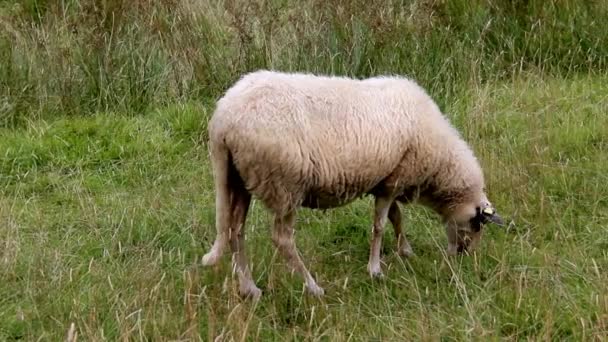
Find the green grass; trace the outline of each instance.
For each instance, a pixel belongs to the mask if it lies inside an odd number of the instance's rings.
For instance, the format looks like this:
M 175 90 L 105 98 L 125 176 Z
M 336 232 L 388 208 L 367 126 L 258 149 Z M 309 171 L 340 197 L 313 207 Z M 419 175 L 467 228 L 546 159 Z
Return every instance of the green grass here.
M 270 217 L 258 202 L 254 202 L 248 221 L 247 236 L 254 277 L 265 293 L 258 305 L 239 299 L 228 256 L 215 268 L 200 268 L 200 259 L 214 239 L 214 193 L 204 134 L 212 106 L 194 104 L 178 105 L 130 116 L 109 113 L 31 122 L 25 128 L 0 130 L 0 340 L 61 340 L 73 321 L 82 340 L 213 338 L 220 335 L 227 339 L 386 340 L 519 338 L 588 340 L 605 337 L 608 332 L 608 202 L 607 77 L 599 75 L 563 78 L 530 74 L 499 83 L 470 86 L 462 100 L 445 108 L 481 160 L 487 176 L 490 195 L 502 214 L 514 223 L 506 230 L 490 225 L 476 255 L 445 259 L 446 236 L 435 214 L 419 205 L 405 210 L 406 231 L 418 256 L 408 261 L 396 256 L 392 230 L 388 228 L 383 251 L 385 281 L 372 281 L 366 273 L 371 209 L 369 198 L 329 212 L 301 210 L 298 220 L 297 241 L 307 263 L 327 293 L 321 301 L 304 295 L 301 279 L 292 276 L 270 243 Z

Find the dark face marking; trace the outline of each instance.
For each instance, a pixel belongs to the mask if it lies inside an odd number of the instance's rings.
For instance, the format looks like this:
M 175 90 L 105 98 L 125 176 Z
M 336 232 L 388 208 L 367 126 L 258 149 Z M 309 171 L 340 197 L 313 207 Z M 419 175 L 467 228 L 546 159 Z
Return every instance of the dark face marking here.
M 484 224 L 491 222 L 500 225 L 504 225 L 504 221 L 496 212 L 494 208 L 488 207 L 482 208 L 477 206 L 476 210 L 476 214 L 472 219 L 471 217 L 470 223 L 471 227 L 474 232 L 479 232 Z
M 481 225 L 485 223 L 483 214 L 482 214 L 480 209 L 478 206 L 476 209 L 476 215 L 470 219 L 470 226 L 473 232 L 477 232 L 481 231 L 482 227 L 483 226 Z

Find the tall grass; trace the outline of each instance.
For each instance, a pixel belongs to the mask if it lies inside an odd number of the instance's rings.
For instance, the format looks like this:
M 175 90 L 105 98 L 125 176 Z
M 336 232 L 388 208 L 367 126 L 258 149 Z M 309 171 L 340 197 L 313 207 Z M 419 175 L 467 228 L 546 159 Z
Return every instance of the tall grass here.
M 426 87 L 441 105 L 455 98 L 466 83 L 508 77 L 528 69 L 537 69 L 549 73 L 567 74 L 606 69 L 608 52 L 608 31 L 601 26 L 608 21 L 608 9 L 602 1 L 553 0 L 483 1 L 400 0 L 382 1 L 365 1 L 221 0 L 217 1 L 173 0 L 156 1 L 148 0 L 24 0 L 0 3 L 0 126 L 17 126 L 33 118 L 48 118 L 57 115 L 83 115 L 104 111 L 140 114 L 163 104 L 215 99 L 244 72 L 262 68 L 314 72 L 362 77 L 382 73 L 399 73 L 414 77 Z

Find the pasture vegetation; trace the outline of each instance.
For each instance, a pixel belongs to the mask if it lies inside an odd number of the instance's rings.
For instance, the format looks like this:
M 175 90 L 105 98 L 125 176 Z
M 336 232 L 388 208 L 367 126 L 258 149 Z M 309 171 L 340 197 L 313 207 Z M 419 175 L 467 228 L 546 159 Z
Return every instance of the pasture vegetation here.
M 81 340 L 153 339 L 228 340 L 304 339 L 309 340 L 567 339 L 578 340 L 603 339 L 608 333 L 608 53 L 608 9 L 602 1 L 538 0 L 504 2 L 411 0 L 407 1 L 220 1 L 27 0 L 0 3 L 0 340 L 60 340 L 72 325 Z M 508 228 L 488 227 L 478 253 L 449 259 L 444 256 L 446 237 L 437 216 L 419 205 L 404 209 L 406 232 L 417 256 L 407 261 L 396 256 L 391 227 L 386 230 L 383 258 L 386 280 L 372 281 L 366 273 L 372 210 L 369 198 L 328 212 L 301 210 L 298 220 L 297 242 L 307 264 L 327 292 L 322 300 L 306 297 L 300 279 L 292 276 L 270 242 L 270 217 L 256 201 L 248 217 L 248 248 L 255 280 L 265 293 L 257 304 L 239 299 L 228 254 L 216 268 L 200 268 L 200 259 L 215 238 L 213 181 L 206 149 L 206 124 L 218 96 L 243 73 L 260 68 L 326 73 L 361 77 L 392 72 L 412 76 L 427 88 L 473 148 L 483 164 L 492 200 L 510 224 Z

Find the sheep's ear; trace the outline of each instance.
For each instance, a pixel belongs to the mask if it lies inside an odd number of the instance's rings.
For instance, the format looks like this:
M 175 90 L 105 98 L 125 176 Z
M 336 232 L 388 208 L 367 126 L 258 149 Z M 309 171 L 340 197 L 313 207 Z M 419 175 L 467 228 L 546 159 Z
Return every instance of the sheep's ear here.
M 481 208 L 481 214 L 480 212 L 483 221 L 486 222 L 491 222 L 496 224 L 500 226 L 504 226 L 504 221 L 501 216 L 497 214 L 496 210 L 492 207 L 488 206 L 489 207 Z

